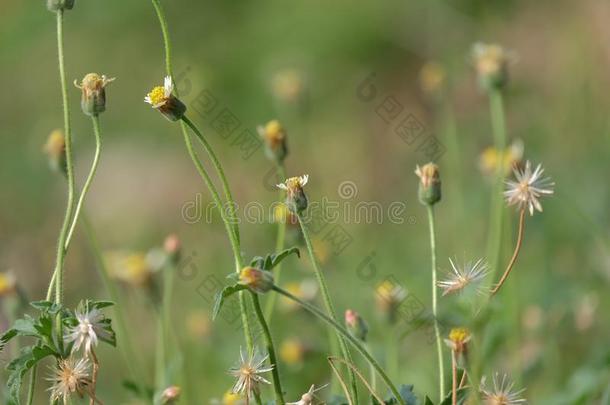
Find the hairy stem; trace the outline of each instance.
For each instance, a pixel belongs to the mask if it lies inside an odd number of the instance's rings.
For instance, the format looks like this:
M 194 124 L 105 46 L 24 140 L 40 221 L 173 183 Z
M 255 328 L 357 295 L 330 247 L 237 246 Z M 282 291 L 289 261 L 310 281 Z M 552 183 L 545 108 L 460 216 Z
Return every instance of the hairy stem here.
M 521 248 L 523 239 L 525 219 L 526 210 L 523 207 L 520 211 L 519 221 L 519 225 L 517 241 L 513 254 L 510 260 L 504 273 L 499 281 L 495 287 L 491 290 L 491 296 L 495 295 L 499 290 L 502 286 L 508 277 L 515 263 Z
M 317 262 L 309 233 L 305 225 L 301 214 L 297 214 L 302 232 L 314 270 L 315 275 L 320 288 L 326 310 L 329 316 L 336 322 L 336 314 L 324 276 Z M 349 350 L 342 335 L 338 333 L 337 334 L 341 353 L 344 358 L 351 363 L 353 363 Z M 356 379 L 352 369 L 350 371 L 350 381 L 352 394 L 354 402 L 358 403 L 358 397 Z
M 251 292 L 251 297 L 255 313 L 262 328 L 266 343 L 270 363 L 272 366 L 272 376 L 276 403 L 280 405 L 284 405 L 285 403 L 282 390 L 277 359 L 272 337 L 268 325 L 265 320 L 257 293 Z
M 277 286 L 273 286 L 273 290 L 282 295 L 298 303 L 305 309 L 329 325 L 358 351 L 376 371 L 395 397 L 399 404 L 406 405 L 398 390 L 378 363 L 359 340 L 351 335 L 348 331 L 335 320 L 330 317 L 314 306 L 296 297 L 290 293 Z M 349 362 L 353 364 L 350 360 Z
M 457 405 L 457 362 L 455 349 L 451 351 L 452 365 L 452 403 L 453 405 Z
M 428 205 L 428 215 L 430 239 L 431 256 L 432 288 L 432 306 L 434 329 L 435 333 L 438 359 L 439 379 L 439 397 L 442 401 L 445 392 L 444 385 L 444 365 L 442 345 L 442 340 L 440 334 L 438 319 L 437 275 L 436 252 L 436 238 L 435 229 L 434 210 L 432 205 Z

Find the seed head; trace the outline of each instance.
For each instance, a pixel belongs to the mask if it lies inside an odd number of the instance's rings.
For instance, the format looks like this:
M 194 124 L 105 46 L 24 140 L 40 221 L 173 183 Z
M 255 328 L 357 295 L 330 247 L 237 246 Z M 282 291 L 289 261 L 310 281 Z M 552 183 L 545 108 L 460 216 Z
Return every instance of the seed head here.
M 475 285 L 478 283 L 489 273 L 488 266 L 482 259 L 466 262 L 461 266 L 456 265 L 452 259 L 449 259 L 451 270 L 446 279 L 437 282 L 437 286 L 443 289 L 443 296 L 457 292 L 462 292 L 470 286 Z
M 230 369 L 229 373 L 237 379 L 237 380 L 231 391 L 233 394 L 240 394 L 246 397 L 247 403 L 251 395 L 260 393 L 260 384 L 272 384 L 261 375 L 269 372 L 274 368 L 271 366 L 264 366 L 267 356 L 261 356 L 256 349 L 249 357 L 243 350 L 240 350 L 240 361 L 235 367 Z
M 50 389 L 51 393 L 51 397 L 53 401 L 57 401 L 61 399 L 64 405 L 69 404 L 69 397 L 75 393 L 82 397 L 89 389 L 91 382 L 89 374 L 89 363 L 87 359 L 79 359 L 78 361 L 72 358 L 60 360 L 55 367 L 52 368 L 53 374 L 48 379 L 52 384 Z
M 166 76 L 164 80 L 164 85 L 155 87 L 151 90 L 145 98 L 145 102 L 151 105 L 155 109 L 159 110 L 169 121 L 176 121 L 181 120 L 186 111 L 186 107 L 178 98 L 173 95 L 174 87 L 172 80 L 170 76 Z
M 273 275 L 271 272 L 259 269 L 252 267 L 244 267 L 241 271 L 239 275 L 239 284 L 245 285 L 251 290 L 257 293 L 265 293 L 269 291 L 273 288 L 274 284 L 274 280 Z
M 499 373 L 496 373 L 493 377 L 493 385 L 488 387 L 484 376 L 482 379 L 479 389 L 485 405 L 509 405 L 526 404 L 527 402 L 524 398 L 520 398 L 525 389 L 517 390 L 513 390 L 514 384 L 505 373 L 500 379 Z
M 289 402 L 285 404 L 287 405 L 313 405 L 316 398 L 315 393 L 326 387 L 326 385 L 321 387 L 315 388 L 315 385 L 312 385 L 308 391 L 304 394 L 302 396 L 300 400 L 296 402 Z
M 535 209 L 542 213 L 543 210 L 539 200 L 543 196 L 548 196 L 554 193 L 553 188 L 555 184 L 549 177 L 542 177 L 544 170 L 540 163 L 533 172 L 531 163 L 527 161 L 523 170 L 515 168 L 514 173 L 516 181 L 510 180 L 506 182 L 506 189 L 504 195 L 508 205 L 515 205 L 520 209 L 528 209 L 532 216 Z
M 99 75 L 96 73 L 88 73 L 82 80 L 80 84 L 75 80 L 73 85 L 82 90 L 81 107 L 84 114 L 91 116 L 96 116 L 105 111 L 106 105 L 106 100 L 105 87 L 110 83 L 116 79 L 114 78 L 108 78 L 104 75 Z
M 284 183 L 278 184 L 277 187 L 287 191 L 286 204 L 290 211 L 299 214 L 307 208 L 308 204 L 308 200 L 303 188 L 308 182 L 308 175 L 304 175 L 299 177 L 293 177 L 286 179 Z
M 109 332 L 106 329 L 105 318 L 99 309 L 93 309 L 87 312 L 78 310 L 74 313 L 79 323 L 67 329 L 64 338 L 67 343 L 75 343 L 71 352 L 76 352 L 83 346 L 86 354 L 90 354 L 92 349 L 98 344 L 99 339 L 108 339 L 111 337 Z
M 284 160 L 288 153 L 286 137 L 286 131 L 276 119 L 268 122 L 265 126 L 258 126 L 258 133 L 263 140 L 265 145 L 265 152 L 268 158 L 281 164 Z
M 441 198 L 441 183 L 439 169 L 437 165 L 433 163 L 429 163 L 421 167 L 416 165 L 415 173 L 420 179 L 418 194 L 419 199 L 422 204 L 430 206 L 436 204 Z

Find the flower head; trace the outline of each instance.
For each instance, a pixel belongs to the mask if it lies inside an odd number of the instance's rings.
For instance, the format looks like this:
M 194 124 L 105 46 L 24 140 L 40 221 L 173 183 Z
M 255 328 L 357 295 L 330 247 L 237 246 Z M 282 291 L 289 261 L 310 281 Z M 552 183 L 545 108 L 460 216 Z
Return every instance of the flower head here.
M 517 167 L 521 165 L 524 152 L 524 145 L 522 140 L 516 140 L 509 145 L 503 152 L 494 147 L 489 147 L 483 150 L 479 158 L 479 169 L 486 175 L 495 175 L 500 169 L 503 175 L 509 174 L 512 168 Z
M 493 378 L 493 386 L 487 386 L 485 376 L 482 380 L 479 388 L 485 405 L 508 405 L 525 404 L 526 400 L 520 396 L 526 389 L 517 390 L 513 390 L 514 384 L 505 373 L 501 379 L 497 372 Z
M 435 96 L 439 95 L 446 80 L 446 71 L 438 62 L 428 62 L 421 68 L 419 77 L 422 90 L 427 94 L 431 96 Z
M 17 285 L 15 275 L 10 272 L 4 272 L 0 274 L 0 297 L 4 297 L 10 295 L 11 295 L 17 291 Z
M 181 388 L 178 386 L 170 386 L 163 391 L 161 395 L 161 402 L 163 405 L 167 405 L 174 404 L 179 398 L 182 392 Z
M 274 284 L 274 279 L 273 274 L 269 271 L 263 270 L 248 266 L 242 269 L 239 275 L 239 284 L 245 285 L 251 290 L 258 293 L 265 293 L 269 291 L 273 288 Z
M 418 192 L 418 196 L 421 203 L 425 205 L 433 205 L 441 200 L 441 183 L 439 169 L 437 165 L 433 163 L 429 163 L 421 167 L 416 165 L 415 173 L 420 179 Z
M 75 1 L 76 0 L 47 0 L 47 7 L 49 11 L 55 12 L 61 10 L 69 10 L 73 8 Z
M 263 140 L 265 145 L 265 151 L 268 158 L 274 161 L 281 163 L 283 162 L 288 153 L 286 138 L 286 132 L 285 130 L 278 120 L 273 120 L 268 122 L 265 126 L 259 126 L 257 129 L 260 136 Z
M 65 138 L 61 129 L 54 129 L 49 135 L 43 149 L 48 158 L 49 164 L 52 170 L 61 172 L 65 174 L 66 172 Z
M 326 385 L 321 387 L 315 388 L 315 385 L 312 385 L 308 391 L 304 394 L 302 396 L 300 400 L 296 402 L 289 402 L 285 404 L 288 405 L 313 405 L 314 403 L 315 397 L 315 393 L 326 387 Z
M 451 267 L 451 271 L 448 275 L 446 280 L 442 280 L 437 283 L 437 286 L 443 289 L 443 296 L 456 292 L 464 291 L 468 286 L 480 282 L 488 273 L 488 265 L 481 259 L 464 263 L 461 267 L 456 265 L 452 259 L 449 259 Z
M 472 47 L 472 56 L 477 73 L 480 85 L 485 89 L 501 88 L 508 82 L 508 68 L 510 64 L 514 59 L 513 54 L 497 44 L 486 44 L 478 42 Z
M 144 101 L 152 106 L 152 108 L 159 110 L 165 117 L 171 121 L 176 121 L 181 119 L 186 111 L 186 106 L 176 97 L 172 94 L 174 90 L 173 82 L 170 76 L 166 76 L 164 80 L 164 85 L 155 87 L 148 93 L 144 100 Z
M 309 175 L 305 175 L 298 177 L 293 177 L 286 179 L 284 183 L 278 184 L 277 187 L 287 191 L 286 204 L 288 206 L 289 210 L 298 214 L 307 208 L 308 202 L 307 198 L 303 190 L 303 188 L 308 182 Z
M 507 187 L 504 193 L 508 205 L 516 205 L 521 209 L 529 209 L 530 215 L 534 215 L 534 209 L 542 212 L 543 210 L 539 200 L 540 197 L 554 194 L 553 188 L 555 184 L 549 177 L 542 177 L 544 170 L 540 163 L 533 172 L 531 163 L 527 161 L 523 170 L 515 168 L 514 173 L 516 181 L 510 180 L 506 182 Z
M 359 313 L 353 310 L 349 309 L 345 311 L 345 324 L 349 332 L 354 336 L 363 341 L 365 341 L 368 333 L 368 327 L 366 323 Z
M 254 393 L 260 393 L 260 384 L 271 384 L 268 380 L 263 377 L 262 374 L 272 371 L 273 367 L 263 365 L 267 359 L 267 356 L 260 355 L 256 349 L 255 349 L 249 357 L 243 350 L 240 350 L 240 361 L 237 366 L 229 370 L 230 374 L 237 379 L 231 391 L 232 393 L 244 395 L 247 399 Z
M 448 339 L 445 339 L 445 342 L 449 348 L 457 353 L 465 353 L 467 350 L 467 344 L 471 339 L 471 335 L 469 330 L 465 328 L 452 328 L 449 334 Z
M 375 300 L 378 309 L 386 320 L 391 323 L 395 323 L 397 318 L 397 313 L 400 306 L 407 296 L 406 290 L 400 285 L 391 281 L 390 279 L 387 279 L 380 284 L 379 284 L 375 291 Z
M 111 335 L 105 323 L 105 318 L 99 309 L 95 308 L 87 312 L 78 310 L 74 312 L 78 322 L 75 326 L 73 326 L 67 329 L 64 339 L 67 342 L 74 342 L 72 350 L 74 353 L 84 347 L 86 353 L 90 354 L 93 347 L 97 346 L 99 339 L 111 339 Z
M 91 116 L 96 116 L 100 113 L 105 111 L 106 100 L 105 87 L 110 83 L 116 79 L 114 78 L 108 78 L 104 75 L 99 75 L 96 73 L 88 73 L 82 80 L 80 84 L 75 80 L 73 85 L 82 90 L 81 107 L 84 113 Z
M 87 359 L 80 359 L 77 361 L 72 358 L 60 360 L 56 366 L 52 368 L 53 372 L 52 376 L 48 380 L 53 383 L 50 389 L 51 393 L 51 397 L 53 401 L 62 400 L 64 405 L 68 404 L 70 395 L 76 393 L 81 396 L 88 391 L 91 381 L 89 374 L 89 363 Z

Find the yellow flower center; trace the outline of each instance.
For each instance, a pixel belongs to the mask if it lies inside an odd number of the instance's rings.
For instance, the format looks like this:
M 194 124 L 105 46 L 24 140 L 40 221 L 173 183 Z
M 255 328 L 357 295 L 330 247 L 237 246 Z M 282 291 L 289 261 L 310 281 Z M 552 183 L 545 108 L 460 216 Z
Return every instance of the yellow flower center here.
M 453 329 L 452 329 L 449 335 L 449 339 L 454 342 L 459 343 L 463 342 L 468 339 L 470 335 L 469 331 L 465 328 L 455 328 Z
M 148 96 L 152 103 L 152 105 L 157 105 L 162 103 L 166 100 L 164 87 L 160 86 L 156 86 L 158 87 L 153 88 L 151 92 L 148 95 Z

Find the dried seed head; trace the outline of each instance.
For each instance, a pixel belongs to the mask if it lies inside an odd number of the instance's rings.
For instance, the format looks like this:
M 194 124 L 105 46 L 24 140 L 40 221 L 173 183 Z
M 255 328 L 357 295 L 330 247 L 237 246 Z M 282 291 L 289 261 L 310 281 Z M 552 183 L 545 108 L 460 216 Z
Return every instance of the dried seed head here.
M 168 405 L 173 404 L 177 402 L 180 396 L 182 391 L 180 387 L 176 386 L 170 386 L 163 391 L 161 397 L 161 403 L 164 405 Z
M 81 107 L 84 114 L 91 116 L 96 116 L 105 111 L 106 105 L 105 87 L 110 83 L 116 79 L 114 78 L 108 78 L 104 75 L 101 76 L 96 73 L 88 73 L 82 80 L 79 85 L 75 79 L 74 84 L 77 88 L 82 89 Z
M 429 163 L 421 167 L 416 166 L 415 174 L 420 178 L 418 193 L 418 196 L 421 203 L 425 205 L 435 205 L 441 198 L 441 183 L 439 169 L 437 165 L 433 163 Z
M 499 89 L 503 87 L 507 84 L 509 75 L 508 68 L 514 58 L 511 52 L 498 45 L 479 43 L 474 44 L 472 51 L 472 56 L 477 73 L 480 86 L 485 90 Z
M 76 360 L 72 358 L 60 360 L 55 367 L 52 368 L 53 372 L 52 376 L 48 380 L 53 383 L 50 389 L 51 393 L 51 399 L 54 401 L 62 400 L 64 404 L 67 404 L 71 395 L 75 393 L 81 396 L 89 389 L 91 382 L 89 374 L 89 361 L 85 359 Z
M 55 12 L 61 10 L 69 10 L 73 8 L 75 1 L 76 0 L 47 0 L 47 7 L 49 11 Z
M 65 138 L 63 132 L 57 128 L 50 133 L 44 146 L 44 151 L 48 158 L 49 164 L 52 170 L 65 174 L 67 169 L 66 165 L 65 142 Z
M 263 140 L 265 145 L 265 153 L 270 160 L 280 163 L 282 163 L 287 156 L 288 152 L 286 137 L 286 132 L 278 120 L 271 120 L 264 126 L 258 126 L 258 133 Z
M 517 390 L 513 390 L 514 384 L 505 373 L 501 378 L 498 372 L 493 377 L 493 381 L 491 386 L 487 386 L 485 377 L 482 378 L 479 389 L 484 403 L 486 405 L 510 405 L 525 404 L 527 403 L 526 399 L 520 397 L 525 390 L 526 389 Z
M 265 293 L 269 291 L 273 288 L 274 284 L 274 280 L 273 275 L 271 272 L 251 267 L 244 267 L 241 271 L 239 275 L 239 284 L 247 286 L 251 290 L 257 293 Z
M 238 364 L 229 370 L 230 374 L 238 379 L 230 392 L 242 395 L 246 397 L 246 403 L 253 394 L 260 394 L 260 384 L 272 384 L 261 375 L 269 372 L 274 368 L 271 366 L 264 366 L 268 356 L 261 356 L 255 348 L 250 355 L 240 349 L 240 360 Z
M 361 340 L 365 342 L 368 332 L 368 327 L 366 323 L 362 317 L 355 311 L 348 309 L 345 313 L 345 324 L 348 330 L 352 335 Z
M 308 200 L 303 188 L 308 183 L 308 175 L 304 175 L 299 177 L 293 177 L 289 178 L 283 183 L 277 185 L 277 187 L 287 191 L 286 204 L 291 212 L 299 214 L 307 208 L 308 204 Z
M 183 118 L 186 111 L 186 107 L 178 98 L 173 95 L 174 87 L 171 77 L 166 76 L 164 80 L 164 85 L 155 87 L 148 93 L 144 100 L 154 108 L 158 110 L 170 121 L 177 121 Z
M 532 216 L 535 210 L 542 212 L 543 210 L 539 199 L 544 196 L 551 196 L 554 192 L 553 188 L 555 184 L 549 177 L 543 177 L 544 171 L 540 163 L 533 171 L 531 163 L 527 161 L 523 170 L 517 168 L 513 169 L 516 181 L 510 180 L 506 182 L 506 189 L 504 193 L 505 198 L 508 205 L 515 205 L 520 209 L 527 209 Z
M 469 330 L 465 328 L 454 328 L 450 331 L 448 339 L 445 339 L 445 342 L 450 349 L 458 354 L 462 354 L 467 352 L 467 345 L 471 338 L 472 337 Z

